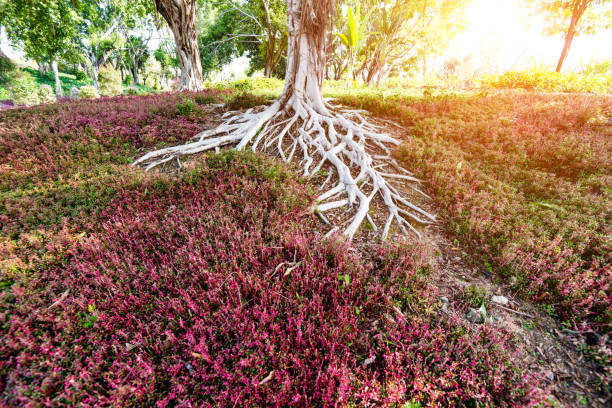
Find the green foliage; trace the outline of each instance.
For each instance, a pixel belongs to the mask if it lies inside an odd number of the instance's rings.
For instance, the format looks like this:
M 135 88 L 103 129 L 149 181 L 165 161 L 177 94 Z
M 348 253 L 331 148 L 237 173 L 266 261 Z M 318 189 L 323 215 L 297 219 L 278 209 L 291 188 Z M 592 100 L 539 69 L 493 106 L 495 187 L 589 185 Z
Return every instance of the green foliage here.
M 211 2 L 201 9 L 200 15 L 203 27 L 201 31 L 200 42 L 203 73 L 206 76 L 213 72 L 220 70 L 222 66 L 239 56 L 246 55 L 250 62 L 249 72 L 253 72 L 267 67 L 270 75 L 279 76 L 284 75 L 285 55 L 287 47 L 286 0 L 248 0 L 242 1 L 232 0 L 218 3 Z
M 199 104 L 205 104 L 203 105 L 209 104 L 213 104 L 218 102 L 217 98 L 213 95 L 212 94 L 204 95 L 198 94 L 194 97 L 194 101 Z
M 15 104 L 28 106 L 37 104 L 39 103 L 38 88 L 34 79 L 28 72 L 19 70 L 13 75 L 8 88 L 11 96 Z
M 50 85 L 42 84 L 44 85 L 41 85 L 38 91 L 38 96 L 40 104 L 41 103 L 52 103 L 57 101 L 54 91 Z
M 584 75 L 599 75 L 612 76 L 612 59 L 607 59 L 605 60 L 591 63 L 584 67 L 580 72 Z
M 83 81 L 87 80 L 87 76 L 85 72 L 81 70 L 77 70 L 75 74 L 75 79 L 78 81 Z
M 484 87 L 495 88 L 519 88 L 528 90 L 532 90 L 556 92 L 584 92 L 607 93 L 612 91 L 612 75 L 607 75 L 589 74 L 585 75 L 572 72 L 562 73 L 551 71 L 537 67 L 531 69 L 522 71 L 511 71 L 498 75 L 481 78 L 478 82 Z
M 192 99 L 188 98 L 183 98 L 183 100 L 181 103 L 177 103 L 175 107 L 177 115 L 182 116 L 189 116 L 193 114 L 197 109 L 198 107 L 197 105 Z
M 82 87 L 79 90 L 79 98 L 84 99 L 93 99 L 101 97 L 98 91 L 94 86 L 87 85 Z
M 128 87 L 132 84 L 133 80 L 133 78 L 131 74 L 126 74 L 125 79 L 125 83 Z
M 128 95 L 142 95 L 146 93 L 142 91 L 138 88 L 138 87 L 130 86 L 125 90 L 125 94 Z
M 72 41 L 76 34 L 76 27 L 80 19 L 77 8 L 78 3 L 66 0 L 13 0 L 2 3 L 0 19 L 11 23 L 3 25 L 12 44 L 20 46 L 30 58 L 49 61 L 54 60 L 73 46 Z
M 123 87 L 121 77 L 121 75 L 119 71 L 110 66 L 105 66 L 100 69 L 98 73 L 98 78 L 100 86 L 100 93 L 105 96 L 110 96 L 119 95 L 123 93 Z
M 11 61 L 8 57 L 0 56 L 0 85 L 7 85 L 15 74 L 15 72 L 17 69 L 16 65 Z
M 267 103 L 267 99 L 262 96 L 254 95 L 250 93 L 243 92 L 232 97 L 227 103 L 227 107 L 231 110 L 238 110 L 247 109 L 262 105 Z
M 486 291 L 482 288 L 475 285 L 470 285 L 465 287 L 463 292 L 462 297 L 465 303 L 469 306 L 476 308 L 480 307 L 486 304 L 487 298 Z

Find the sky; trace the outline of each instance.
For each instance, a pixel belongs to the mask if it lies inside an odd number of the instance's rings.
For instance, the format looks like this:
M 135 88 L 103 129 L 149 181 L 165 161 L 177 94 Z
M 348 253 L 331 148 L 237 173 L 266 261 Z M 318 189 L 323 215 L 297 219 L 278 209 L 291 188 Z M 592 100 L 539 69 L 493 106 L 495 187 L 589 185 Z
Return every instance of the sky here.
M 542 32 L 546 24 L 543 18 L 530 16 L 528 10 L 521 6 L 520 0 L 475 0 L 467 8 L 468 25 L 465 31 L 452 41 L 444 58 L 455 57 L 462 60 L 469 55 L 474 66 L 486 71 L 494 71 L 525 68 L 539 64 L 554 68 L 561 52 L 564 41 L 563 36 L 544 36 Z M 564 66 L 564 70 L 578 70 L 593 60 L 612 59 L 612 29 L 592 36 L 579 36 L 574 38 L 569 54 Z

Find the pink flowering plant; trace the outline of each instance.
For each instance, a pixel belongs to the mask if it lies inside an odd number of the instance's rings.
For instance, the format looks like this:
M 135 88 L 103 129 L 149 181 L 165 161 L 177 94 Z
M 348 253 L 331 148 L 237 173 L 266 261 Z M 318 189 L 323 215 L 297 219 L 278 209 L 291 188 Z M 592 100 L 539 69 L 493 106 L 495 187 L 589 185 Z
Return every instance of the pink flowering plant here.
M 191 94 L 124 97 L 1 112 L 0 168 L 2 193 L 0 202 L 2 263 L 0 298 L 0 402 L 9 406 L 365 406 L 533 406 L 546 401 L 535 377 L 526 377 L 517 359 L 518 348 L 508 334 L 489 325 L 471 326 L 456 314 L 440 310 L 436 289 L 429 283 L 433 273 L 430 250 L 420 244 L 381 245 L 363 256 L 342 240 L 324 241 L 313 231 L 307 209 L 311 203 L 309 188 L 287 169 L 255 156 L 231 153 L 207 156 L 198 167 L 178 175 L 144 174 L 128 165 L 139 149 L 188 139 L 205 125 L 210 92 L 200 97 Z

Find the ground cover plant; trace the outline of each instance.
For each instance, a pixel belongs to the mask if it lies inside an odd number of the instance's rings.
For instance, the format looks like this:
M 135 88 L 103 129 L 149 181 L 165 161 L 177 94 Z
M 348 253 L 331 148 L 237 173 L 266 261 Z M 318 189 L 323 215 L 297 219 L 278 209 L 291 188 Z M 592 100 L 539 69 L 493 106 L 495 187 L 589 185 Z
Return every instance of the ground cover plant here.
M 612 99 L 608 96 L 527 94 L 514 91 L 488 95 L 427 97 L 384 100 L 378 97 L 342 98 L 343 103 L 365 108 L 377 114 L 395 119 L 405 127 L 403 144 L 396 152 L 397 158 L 419 169 L 415 172 L 427 182 L 427 187 L 450 231 L 478 252 L 474 262 L 485 268 L 493 268 L 510 281 L 517 292 L 525 294 L 539 303 L 554 305 L 563 318 L 575 318 L 575 323 L 585 320 L 597 323 L 600 330 L 609 331 L 612 315 L 611 223 L 612 137 L 610 123 L 612 115 Z
M 222 94 L 200 93 L 89 100 L 1 112 L 1 200 L 3 266 L 0 299 L 0 396 L 7 405 L 70 405 L 249 406 L 361 406 L 369 403 L 384 406 L 532 406 L 546 397 L 532 377 L 526 379 L 513 357 L 517 350 L 509 336 L 491 325 L 471 326 L 458 316 L 440 311 L 435 288 L 429 284 L 431 253 L 422 245 L 379 246 L 363 257 L 339 241 L 322 242 L 305 224 L 310 218 L 303 213 L 312 199 L 302 181 L 283 168 L 253 156 L 230 154 L 212 155 L 180 176 L 144 173 L 128 166 L 138 149 L 183 141 L 199 131 L 206 120 L 203 103 Z M 186 97 L 197 107 L 185 110 Z
M 42 246 L 60 232 L 66 223 L 66 229 L 77 229 L 87 222 L 91 212 L 107 200 L 119 186 L 132 184 L 141 177 L 126 165 L 131 162 L 138 149 L 148 149 L 168 143 L 179 143 L 196 134 L 210 118 L 201 110 L 211 103 L 224 98 L 225 93 L 216 91 L 190 95 L 194 108 L 189 115 L 178 115 L 176 106 L 184 103 L 185 96 L 176 94 L 139 97 L 111 98 L 72 102 L 42 106 L 31 109 L 16 109 L 3 112 L 0 121 L 0 242 L 2 272 L 24 266 L 41 257 L 35 246 Z M 28 240 L 39 244 L 26 245 Z

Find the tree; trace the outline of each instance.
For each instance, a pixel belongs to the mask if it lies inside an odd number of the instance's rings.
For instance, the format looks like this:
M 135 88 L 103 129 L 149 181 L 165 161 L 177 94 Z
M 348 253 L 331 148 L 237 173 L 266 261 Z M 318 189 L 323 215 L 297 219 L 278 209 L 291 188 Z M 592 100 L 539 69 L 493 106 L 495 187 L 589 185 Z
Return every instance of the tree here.
M 139 36 L 131 35 L 126 33 L 121 65 L 122 68 L 128 68 L 136 85 L 140 82 L 140 71 L 144 68 L 145 64 L 149 58 L 150 54 L 148 43 L 150 41 L 151 35 L 146 39 Z
M 81 2 L 80 13 L 82 18 L 79 28 L 79 35 L 80 47 L 91 65 L 92 77 L 94 85 L 99 92 L 100 89 L 98 79 L 98 72 L 100 68 L 107 63 L 110 55 L 120 47 L 120 40 L 117 34 L 117 29 L 121 22 L 121 9 L 116 1 L 109 0 L 107 1 L 87 0 Z
M 13 44 L 21 47 L 29 57 L 38 61 L 50 62 L 54 73 L 55 81 L 55 91 L 58 96 L 62 94 L 61 82 L 59 78 L 58 60 L 72 45 L 72 40 L 76 33 L 80 18 L 77 13 L 74 6 L 76 2 L 68 0 L 12 0 L 0 3 L 2 7 L 0 20 L 2 20 L 8 37 Z
M 550 24 L 546 31 L 549 34 L 564 33 L 564 44 L 558 61 L 556 67 L 556 71 L 560 72 L 569 52 L 573 40 L 576 34 L 585 33 L 592 33 L 601 28 L 609 28 L 612 23 L 612 10 L 604 8 L 608 0 L 535 0 L 535 7 L 538 12 L 546 14 Z M 597 5 L 600 9 L 590 14 L 588 10 L 593 10 Z
M 380 230 L 369 214 L 371 202 L 377 196 L 382 199 L 389 213 L 381 235 L 386 238 L 394 219 L 404 233 L 409 228 L 419 234 L 409 221 L 426 224 L 434 220 L 433 216 L 408 201 L 393 184 L 391 180 L 400 180 L 404 183 L 419 182 L 395 162 L 386 143 L 399 144 L 398 140 L 380 132 L 379 128 L 369 124 L 358 112 L 339 110 L 325 101 L 322 95 L 322 84 L 326 68 L 326 41 L 330 18 L 334 8 L 334 0 L 287 0 L 288 49 L 284 91 L 279 99 L 271 105 L 231 116 L 215 129 L 203 131 L 190 143 L 149 152 L 135 161 L 134 165 L 144 165 L 148 169 L 175 160 L 180 165 L 179 157 L 233 144 L 237 150 L 243 150 L 250 144 L 252 150 L 274 148 L 284 161 L 290 162 L 296 153 L 304 159 L 300 161 L 305 177 L 311 177 L 328 168 L 328 177 L 322 189 L 331 181 L 334 186 L 318 195 L 314 210 L 326 222 L 325 212 L 346 206 L 355 209 L 343 230 L 346 236 L 352 237 L 366 219 L 375 231 Z M 374 157 L 372 151 L 378 152 Z
M 263 69 L 265 77 L 270 77 L 274 75 L 286 53 L 287 45 L 286 2 L 282 0 L 249 0 L 243 1 L 227 0 L 216 3 L 211 11 L 215 17 L 206 25 L 202 43 L 209 60 L 207 65 L 218 69 L 234 57 L 247 53 L 250 59 L 251 71 Z
M 366 43 L 368 36 L 367 29 L 368 23 L 371 13 L 371 11 L 364 15 L 362 15 L 361 8 L 361 1 L 357 1 L 354 12 L 352 7 L 348 7 L 346 24 L 344 33 L 335 32 L 336 36 L 341 40 L 342 44 L 346 47 L 348 54 L 348 62 L 349 76 L 356 80 L 355 66 L 359 54 Z
M 201 63 L 197 39 L 196 18 L 197 0 L 155 0 L 155 5 L 157 12 L 162 15 L 173 33 L 181 68 L 181 75 L 179 83 L 179 90 L 199 91 L 204 89 Z
M 377 1 L 372 0 L 364 4 L 373 14 L 366 34 L 368 38 L 367 45 L 363 47 L 362 64 L 358 71 L 370 86 L 377 85 L 393 71 L 398 65 L 407 60 L 413 63 L 416 57 L 422 57 L 426 54 L 437 53 L 438 56 L 441 50 L 452 36 L 456 34 L 461 25 L 462 16 L 461 12 L 467 2 L 463 0 L 415 0 L 411 1 L 395 0 L 385 0 Z

